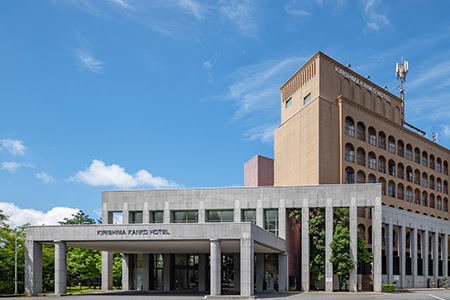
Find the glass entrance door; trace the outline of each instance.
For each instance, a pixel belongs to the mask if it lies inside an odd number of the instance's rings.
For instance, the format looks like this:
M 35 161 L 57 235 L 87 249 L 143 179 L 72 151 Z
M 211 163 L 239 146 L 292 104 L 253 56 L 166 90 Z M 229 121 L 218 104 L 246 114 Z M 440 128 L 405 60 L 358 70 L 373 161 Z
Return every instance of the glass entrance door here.
M 174 286 L 175 290 L 198 290 L 198 265 L 199 257 L 198 255 L 180 254 L 176 254 L 174 257 Z

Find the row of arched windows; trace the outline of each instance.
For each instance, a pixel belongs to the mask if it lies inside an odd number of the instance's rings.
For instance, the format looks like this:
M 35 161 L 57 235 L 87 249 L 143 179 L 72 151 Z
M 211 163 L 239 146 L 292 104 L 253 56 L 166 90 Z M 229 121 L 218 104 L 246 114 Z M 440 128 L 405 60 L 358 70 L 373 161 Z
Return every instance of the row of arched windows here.
M 369 127 L 367 131 L 368 138 L 366 135 L 366 127 L 363 122 L 358 122 L 356 126 L 356 138 L 360 140 L 368 143 L 374 146 L 378 146 L 380 149 L 387 150 L 392 153 L 410 160 L 441 173 L 448 175 L 448 162 L 439 158 L 435 158 L 434 154 L 428 155 L 427 151 L 422 151 L 417 147 L 413 148 L 410 144 L 406 144 L 401 140 L 396 141 L 394 137 L 390 135 L 387 139 L 385 133 L 381 131 L 377 133 L 373 127 Z M 345 132 L 347 135 L 355 137 L 355 122 L 351 117 L 347 116 L 345 120 Z
M 394 160 L 390 159 L 387 163 L 385 157 L 381 155 L 377 158 L 374 152 L 369 152 L 367 156 L 367 165 L 366 162 L 366 151 L 361 147 L 359 147 L 356 152 L 356 162 L 357 164 L 382 173 L 387 173 L 391 176 L 403 179 L 409 182 L 413 182 L 418 185 L 448 194 L 448 181 L 437 178 L 433 175 L 428 176 L 426 172 L 421 173 L 418 169 L 414 170 L 409 166 L 406 167 L 401 163 L 396 164 Z M 353 144 L 347 143 L 345 147 L 345 160 L 351 162 L 355 163 L 355 150 Z
M 358 171 L 355 179 L 355 172 L 352 167 L 347 167 L 345 171 L 346 177 L 345 183 L 349 184 L 358 183 L 382 183 L 382 194 L 390 197 L 424 206 L 437 209 L 438 210 L 448 211 L 448 200 L 445 196 L 444 200 L 439 194 L 437 197 L 432 193 L 429 194 L 425 191 L 421 192 L 418 188 L 414 189 L 409 185 L 405 187 L 402 183 L 397 184 L 391 180 L 388 182 L 382 177 L 377 179 L 375 175 L 371 174 L 370 173 L 366 179 L 366 175 L 362 170 Z

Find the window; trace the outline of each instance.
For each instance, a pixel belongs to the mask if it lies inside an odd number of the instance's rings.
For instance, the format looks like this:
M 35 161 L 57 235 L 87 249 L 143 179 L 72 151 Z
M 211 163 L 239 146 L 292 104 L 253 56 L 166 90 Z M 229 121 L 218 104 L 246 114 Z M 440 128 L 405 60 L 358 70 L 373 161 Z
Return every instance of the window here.
M 407 202 L 411 202 L 412 204 L 412 199 L 413 195 L 412 190 L 409 186 L 406 190 L 406 200 Z
M 439 157 L 437 160 L 436 167 L 436 171 L 438 172 L 442 172 L 442 165 L 441 160 Z
M 345 183 L 348 184 L 354 184 L 354 172 L 352 168 L 346 168 L 346 178 Z
M 143 223 L 143 212 L 141 211 L 130 211 L 129 214 L 129 223 L 132 224 L 138 224 Z
M 384 157 L 380 156 L 378 160 L 378 171 L 384 173 L 386 173 L 386 171 L 385 167 L 386 161 Z
M 358 148 L 357 153 L 357 163 L 360 165 L 365 166 L 365 152 L 363 148 Z
M 354 136 L 354 130 L 355 132 L 354 126 L 354 122 L 352 118 L 348 117 L 346 117 L 345 122 L 345 132 L 347 135 Z
M 420 173 L 418 170 L 415 170 L 414 175 L 414 183 L 420 185 L 421 178 Z
M 287 109 L 292 103 L 292 97 L 290 98 L 287 100 L 286 99 L 285 106 Z
M 434 194 L 430 194 L 430 208 L 435 208 L 435 198 Z
M 272 233 L 276 235 L 278 235 L 279 230 L 278 223 L 278 209 L 265 209 L 264 212 L 264 229 L 265 229 Z
M 362 122 L 358 122 L 357 127 L 357 138 L 360 140 L 365 141 L 366 137 L 365 132 L 365 126 Z
M 173 216 L 173 223 L 198 223 L 198 211 L 194 210 L 190 211 L 173 211 L 172 218 Z
M 207 213 L 207 222 L 233 222 L 234 220 L 234 211 L 232 210 L 208 210 Z
M 163 223 L 164 213 L 163 211 L 150 211 L 150 223 Z
M 371 183 L 376 183 L 376 177 L 372 174 L 370 174 L 368 178 L 368 182 Z
M 395 164 L 393 160 L 389 160 L 388 167 L 388 169 L 389 175 L 394 176 L 395 176 Z
M 383 184 L 382 185 L 382 195 L 386 195 L 386 182 L 384 178 L 379 178 L 379 183 Z
M 411 167 L 407 167 L 406 172 L 406 179 L 407 181 L 412 182 L 413 180 L 413 173 Z
M 305 96 L 303 100 L 305 106 L 309 101 L 310 103 L 311 97 L 311 93 L 309 94 L 306 96 Z
M 357 176 L 357 183 L 365 183 L 365 173 L 362 171 L 358 171 Z
M 386 148 L 386 137 L 384 133 L 382 132 L 380 132 L 378 138 L 378 142 L 379 148 L 385 150 Z
M 414 153 L 414 162 L 421 164 L 420 163 L 420 150 L 419 148 L 415 148 Z
M 241 218 L 242 222 L 249 222 L 255 224 L 256 224 L 256 209 L 244 209 L 243 211 L 242 209 Z
M 376 134 L 376 130 L 375 132 L 374 128 L 370 127 L 368 131 L 369 139 L 369 144 L 376 146 L 377 141 Z
M 448 175 L 448 165 L 447 161 L 444 161 L 443 173 L 446 175 Z
M 368 163 L 368 167 L 371 169 L 376 170 L 376 159 L 375 154 L 371 152 L 370 154 L 369 152 Z
M 408 160 L 412 160 L 413 159 L 412 156 L 412 146 L 408 144 L 406 148 L 406 157 Z
M 436 209 L 438 210 L 442 210 L 442 201 L 440 196 L 437 197 L 436 205 Z
M 427 152 L 424 151 L 422 154 L 422 165 L 426 167 L 428 167 L 428 157 Z
M 446 198 L 444 198 L 443 209 L 445 212 L 448 212 L 448 199 Z
M 345 151 L 346 151 L 345 160 L 347 161 L 354 162 L 354 149 L 353 145 L 349 144 L 346 144 Z
M 435 187 L 435 181 L 434 176 L 430 176 L 430 181 L 429 185 L 430 189 L 433 189 L 434 191 Z
M 391 181 L 390 180 L 388 187 L 388 194 L 390 197 L 394 197 L 395 199 L 395 183 Z
M 448 182 L 446 181 L 444 181 L 443 192 L 446 194 L 448 194 Z
M 417 188 L 414 192 L 414 203 L 416 204 L 420 204 L 420 192 Z
M 428 187 L 428 178 L 426 173 L 423 173 L 422 176 L 422 186 L 427 187 Z
M 394 154 L 396 153 L 396 149 L 395 140 L 391 135 L 388 140 L 388 148 L 389 152 Z
M 436 189 L 438 192 L 442 192 L 442 183 L 440 178 L 438 178 L 436 182 Z
M 433 155 L 430 155 L 430 158 L 429 167 L 434 170 L 435 168 L 435 159 Z
M 399 163 L 397 167 L 397 174 L 398 178 L 403 179 L 404 179 L 404 168 L 403 164 Z
M 423 192 L 422 197 L 422 205 L 424 206 L 428 206 L 428 197 L 426 192 Z
M 397 198 L 401 200 L 404 200 L 404 188 L 402 184 L 399 184 L 397 188 Z
M 399 140 L 397 144 L 397 153 L 399 156 L 404 157 L 404 145 L 403 141 Z

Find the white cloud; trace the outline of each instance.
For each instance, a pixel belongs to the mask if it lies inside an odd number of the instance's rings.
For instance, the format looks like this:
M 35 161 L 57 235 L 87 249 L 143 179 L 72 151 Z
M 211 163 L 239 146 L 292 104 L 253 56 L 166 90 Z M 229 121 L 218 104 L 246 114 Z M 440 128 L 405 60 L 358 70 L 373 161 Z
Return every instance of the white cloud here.
M 30 163 L 26 162 L 18 162 L 12 161 L 10 162 L 3 162 L 1 168 L 2 170 L 6 170 L 12 172 L 10 173 L 15 173 L 19 167 L 33 167 Z
M 448 137 L 450 137 L 450 126 L 446 125 L 442 125 L 444 124 L 440 125 L 440 128 L 441 126 L 443 133 L 442 131 L 443 135 L 444 135 Z
M 40 179 L 45 183 L 50 183 L 55 181 L 55 179 L 51 176 L 48 174 L 44 172 L 39 172 L 41 173 L 36 173 L 35 176 L 39 179 Z
M 129 2 L 130 1 L 122 0 L 108 0 L 111 2 L 118 5 L 119 6 L 125 9 L 132 9 L 132 7 Z
M 377 31 L 382 27 L 389 26 L 390 24 L 388 18 L 384 15 L 376 11 L 375 7 L 376 3 L 376 0 L 368 0 L 364 10 L 367 20 L 368 18 L 367 24 L 367 28 L 371 31 Z
M 22 155 L 25 153 L 26 149 L 26 148 L 23 143 L 23 141 L 6 138 L 7 139 L 1 139 L 0 142 L 0 146 L 5 149 L 13 155 L 17 156 L 18 155 Z
M 243 35 L 252 37 L 256 36 L 257 26 L 256 20 L 253 14 L 254 8 L 253 1 L 249 0 L 230 0 L 226 1 L 221 1 L 222 6 L 218 9 L 224 17 L 225 17 L 240 30 Z
M 162 177 L 155 177 L 145 170 L 141 170 L 134 174 L 130 174 L 125 171 L 125 169 L 115 164 L 106 166 L 104 162 L 100 160 L 93 160 L 91 165 L 83 171 L 77 172 L 74 176 L 70 178 L 71 181 L 80 182 L 95 186 L 115 186 L 121 188 L 131 188 L 139 186 L 150 186 L 155 188 L 176 187 L 179 185 Z
M 62 221 L 66 217 L 70 218 L 72 214 L 76 213 L 80 210 L 75 208 L 61 207 L 55 207 L 48 211 L 44 212 L 32 209 L 23 209 L 16 206 L 15 204 L 6 202 L 0 202 L 0 209 L 2 209 L 9 218 L 11 225 L 16 226 L 20 226 L 29 223 L 32 225 L 53 225 L 58 224 L 58 221 Z
M 442 88 L 450 85 L 450 81 L 448 80 L 446 81 L 441 79 L 449 78 L 450 74 L 450 60 L 444 61 L 440 59 L 438 63 L 430 67 L 427 64 L 427 69 L 421 71 L 416 73 L 415 79 L 407 83 L 407 88 L 412 89 L 417 88 L 422 86 L 426 83 L 432 81 L 434 84 L 438 79 L 440 83 L 436 88 Z
M 273 124 L 271 125 L 264 125 L 253 128 L 247 131 L 244 135 L 248 140 L 258 140 L 262 142 L 262 143 L 266 143 L 273 144 L 274 130 L 277 128 L 278 124 Z
M 311 13 L 305 10 L 297 9 L 286 6 L 285 9 L 286 13 L 293 16 L 307 16 L 311 15 Z
M 187 13 L 192 15 L 199 20 L 204 19 L 207 10 L 206 6 L 203 5 L 196 1 L 192 0 L 177 0 L 177 5 Z
M 203 64 L 203 66 L 205 69 L 209 69 L 213 66 L 212 65 L 209 61 L 205 61 Z
M 93 72 L 97 73 L 101 73 L 103 72 L 103 68 L 104 62 L 95 58 L 85 49 L 79 49 L 76 54 L 76 58 L 77 58 L 79 63 L 83 70 L 84 69 Z

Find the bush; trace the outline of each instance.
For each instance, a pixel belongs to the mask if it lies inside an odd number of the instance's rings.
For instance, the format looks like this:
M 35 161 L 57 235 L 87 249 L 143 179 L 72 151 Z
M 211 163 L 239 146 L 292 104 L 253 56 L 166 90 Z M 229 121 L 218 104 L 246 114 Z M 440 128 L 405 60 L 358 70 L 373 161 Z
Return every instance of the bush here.
M 14 281 L 7 281 L 9 282 L 4 281 L 0 281 L 0 294 L 14 294 L 14 287 L 15 289 Z M 19 294 L 23 294 L 24 292 L 24 282 L 18 281 L 17 284 L 18 288 L 18 292 Z
M 382 292 L 385 293 L 394 293 L 395 291 L 395 285 L 393 284 L 386 284 L 382 285 Z

